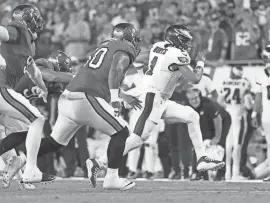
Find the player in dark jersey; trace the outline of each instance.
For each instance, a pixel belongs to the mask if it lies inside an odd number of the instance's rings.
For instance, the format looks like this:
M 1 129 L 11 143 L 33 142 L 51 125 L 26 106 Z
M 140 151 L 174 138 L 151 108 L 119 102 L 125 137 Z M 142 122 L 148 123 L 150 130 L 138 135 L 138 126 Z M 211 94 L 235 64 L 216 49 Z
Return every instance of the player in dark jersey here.
M 73 77 L 71 73 L 71 60 L 69 56 L 65 53 L 61 51 L 55 51 L 46 58 L 42 58 L 35 61 L 37 66 L 41 72 L 44 81 L 48 90 L 49 96 L 50 94 L 61 93 L 64 89 L 62 84 L 70 82 Z M 29 128 L 28 124 L 17 120 L 5 115 L 0 115 L 0 121 L 4 119 L 5 123 L 6 131 L 9 135 L 0 142 L 0 155 L 18 146 L 24 142 L 26 138 L 27 132 Z M 29 77 L 28 74 L 24 74 L 15 87 L 16 91 L 21 94 L 30 101 L 32 101 L 39 98 L 39 94 L 40 90 L 33 82 Z
M 123 99 L 134 108 L 141 108 L 140 101 L 134 97 L 128 95 L 123 91 L 119 89 L 122 81 L 126 72 L 135 59 L 140 50 L 139 48 L 140 38 L 139 32 L 131 23 L 120 23 L 114 27 L 113 38 L 100 44 L 100 45 L 91 55 L 88 61 L 79 71 L 75 77 L 69 84 L 66 89 L 60 97 L 58 104 L 58 117 L 53 129 L 52 136 L 42 139 L 39 155 L 58 149 L 63 146 L 67 145 L 78 129 L 83 125 L 87 125 L 108 135 L 111 137 L 107 152 L 108 160 L 108 170 L 102 187 L 112 189 L 127 190 L 134 187 L 135 183 L 119 178 L 118 173 L 118 169 L 122 160 L 123 155 L 127 149 L 132 148 L 133 144 L 132 140 L 128 141 L 129 131 L 127 123 L 119 115 L 122 105 L 121 100 Z M 93 159 L 86 162 L 90 184 L 94 188 L 96 185 L 96 178 L 101 165 L 98 161 Z
M 40 71 L 37 67 L 32 57 L 35 55 L 35 42 L 37 33 L 41 31 L 43 26 L 43 21 L 40 13 L 38 9 L 31 5 L 23 5 L 13 10 L 22 14 L 17 16 L 7 27 L 0 26 L 0 37 L 1 43 L 0 52 L 6 62 L 6 69 L 0 72 L 0 113 L 14 118 L 21 121 L 31 124 L 28 132 L 26 141 L 27 155 L 26 159 L 14 156 L 9 158 L 6 165 L 3 176 L 3 183 L 9 185 L 9 182 L 19 169 L 26 161 L 26 167 L 23 176 L 23 181 L 27 183 L 50 181 L 56 178 L 54 176 L 46 175 L 41 172 L 36 165 L 38 149 L 39 149 L 43 126 L 45 119 L 35 107 L 30 104 L 28 100 L 18 93 L 13 89 L 24 74 L 26 72 L 32 80 L 40 89 L 40 95 L 46 102 L 47 93 L 47 89 L 42 79 Z

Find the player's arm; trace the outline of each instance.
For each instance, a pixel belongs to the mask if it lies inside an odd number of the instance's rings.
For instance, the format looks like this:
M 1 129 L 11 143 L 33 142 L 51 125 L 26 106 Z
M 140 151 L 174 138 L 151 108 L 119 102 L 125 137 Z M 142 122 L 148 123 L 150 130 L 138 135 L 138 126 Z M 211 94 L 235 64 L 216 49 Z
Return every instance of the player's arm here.
M 68 83 L 73 79 L 73 75 L 70 73 L 62 72 L 58 72 L 51 69 L 45 68 L 40 68 L 40 69 L 42 76 L 43 80 L 47 81 L 48 82 L 55 82 L 64 83 Z
M 44 82 L 42 78 L 42 74 L 38 67 L 36 65 L 34 60 L 29 56 L 27 60 L 27 62 L 25 70 L 28 75 L 35 84 L 36 85 L 37 85 L 42 92 L 41 96 L 43 97 L 44 101 L 46 101 L 47 93 L 47 89 Z
M 118 104 L 120 100 L 120 96 L 123 99 L 134 108 L 141 108 L 140 101 L 134 97 L 127 94 L 122 90 L 119 89 L 122 82 L 125 74 L 125 70 L 130 66 L 131 60 L 127 53 L 126 53 L 122 51 L 118 51 L 114 53 L 109 74 L 108 81 L 109 86 L 111 95 L 111 102 L 118 102 Z M 116 103 L 112 106 L 116 109 L 120 110 L 121 107 L 117 104 Z M 115 113 L 118 114 L 119 112 Z
M 12 26 L 5 27 L 1 26 L 0 27 L 0 41 L 16 41 L 18 38 L 19 34 L 16 28 Z
M 256 90 L 255 101 L 252 114 L 252 118 L 254 119 L 256 118 L 258 113 L 260 113 L 262 109 L 262 84 L 258 82 L 256 82 Z
M 199 52 L 197 56 L 198 60 L 198 61 L 195 68 L 193 69 L 190 65 L 186 64 L 182 65 L 178 65 L 178 67 L 179 71 L 183 74 L 183 76 L 187 78 L 190 82 L 194 84 L 198 84 L 200 81 L 203 75 L 204 68 L 204 64 L 205 58 L 203 53 Z M 180 61 L 181 63 L 181 57 L 178 57 L 178 58 Z
M 247 91 L 244 95 L 243 101 L 244 99 L 244 105 L 247 110 L 251 110 L 253 107 L 253 101 L 252 96 L 250 92 L 251 91 Z

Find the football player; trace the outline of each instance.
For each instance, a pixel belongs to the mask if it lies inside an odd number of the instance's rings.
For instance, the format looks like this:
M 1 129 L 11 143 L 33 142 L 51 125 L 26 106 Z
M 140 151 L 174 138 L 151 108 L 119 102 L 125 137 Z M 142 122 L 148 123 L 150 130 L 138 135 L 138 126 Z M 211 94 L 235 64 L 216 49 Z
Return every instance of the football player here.
M 243 69 L 240 65 L 232 68 L 231 72 L 230 77 L 222 82 L 221 90 L 221 94 L 219 96 L 218 101 L 225 106 L 227 110 L 231 116 L 232 122 L 229 133 L 226 139 L 226 169 L 225 180 L 235 179 L 233 180 L 241 179 L 240 170 L 241 146 L 242 146 L 247 129 L 247 113 L 246 109 L 252 109 L 252 98 L 250 92 L 251 85 L 249 81 L 243 76 Z M 231 159 L 233 159 L 232 170 L 232 174 L 231 171 Z
M 0 94 L 0 110 L 1 114 L 10 116 L 18 120 L 26 120 L 31 125 L 27 134 L 26 145 L 27 150 L 26 167 L 23 176 L 23 181 L 28 183 L 48 181 L 54 180 L 56 176 L 52 176 L 44 174 L 39 170 L 36 164 L 38 151 L 45 119 L 35 107 L 31 105 L 27 99 L 20 94 L 14 91 L 15 86 L 24 74 L 26 71 L 33 81 L 40 89 L 40 95 L 46 102 L 47 93 L 47 89 L 41 77 L 41 73 L 34 62 L 32 58 L 35 54 L 35 42 L 37 35 L 37 33 L 41 31 L 43 27 L 43 21 L 40 12 L 35 6 L 29 5 L 24 5 L 20 7 L 22 9 L 19 15 L 20 17 L 13 18 L 13 21 L 6 27 L 0 26 L 0 38 L 1 44 L 0 51 L 5 60 L 7 65 L 5 70 L 1 72 L 0 78 L 1 82 Z M 14 164 L 19 165 L 25 164 L 18 158 L 14 157 L 8 160 L 7 164 L 7 168 L 12 169 Z M 16 173 L 16 172 L 8 170 L 9 172 L 5 171 L 3 175 L 3 180 L 9 180 L 12 175 Z M 14 9 L 17 11 L 21 9 Z
M 166 29 L 165 37 L 165 41 L 158 42 L 154 44 L 150 52 L 149 63 L 149 68 L 144 77 L 144 82 L 142 82 L 142 86 L 131 90 L 127 93 L 133 94 L 141 93 L 140 94 L 139 98 L 142 102 L 143 109 L 136 111 L 137 117 L 132 136 L 135 141 L 133 148 L 135 148 L 143 144 L 143 142 L 147 140 L 151 132 L 161 118 L 170 123 L 174 123 L 183 122 L 187 123 L 189 134 L 194 146 L 197 156 L 197 168 L 199 171 L 212 170 L 216 170 L 224 167 L 224 162 L 210 159 L 206 155 L 201 133 L 199 119 L 199 115 L 190 107 L 181 105 L 169 100 L 179 80 L 185 77 L 193 83 L 198 83 L 202 77 L 205 57 L 200 53 L 198 56 L 199 60 L 195 69 L 190 66 L 190 58 L 187 51 L 190 47 L 192 37 L 188 29 L 182 25 L 173 25 Z
M 136 183 L 119 178 L 118 173 L 118 169 L 121 163 L 123 155 L 127 149 L 131 149 L 134 143 L 132 138 L 127 139 L 130 133 L 126 122 L 119 116 L 122 107 L 121 98 L 134 108 L 141 108 L 140 101 L 134 97 L 126 94 L 124 91 L 119 89 L 121 83 L 124 78 L 125 74 L 135 59 L 139 52 L 140 35 L 138 30 L 130 23 L 120 23 L 114 27 L 113 34 L 113 38 L 100 44 L 98 48 L 92 53 L 89 59 L 70 83 L 60 97 L 58 104 L 58 117 L 53 129 L 52 136 L 42 139 L 39 155 L 55 150 L 67 145 L 78 129 L 83 125 L 87 125 L 105 134 L 111 136 L 107 151 L 108 163 L 108 168 L 106 176 L 103 183 L 103 187 L 112 189 L 127 190 L 134 187 Z M 96 178 L 101 164 L 96 160 L 87 160 L 86 164 L 88 169 L 89 182 L 92 187 L 96 187 Z
M 69 56 L 65 53 L 61 51 L 55 51 L 46 58 L 37 59 L 35 62 L 40 71 L 41 71 L 42 77 L 46 85 L 49 94 L 56 93 L 61 93 L 63 90 L 63 83 L 69 83 L 73 77 L 71 73 L 71 60 Z M 28 122 L 24 121 L 20 121 L 13 118 L 7 115 L 0 115 L 0 123 L 3 123 L 6 128 L 7 137 L 0 141 L 0 155 L 18 146 L 24 142 L 26 138 L 27 132 L 29 128 Z M 30 78 L 28 74 L 25 74 L 19 81 L 15 87 L 15 91 L 23 95 L 27 99 L 32 102 L 39 97 L 40 90 Z M 9 186 L 11 180 L 17 171 L 16 166 L 20 169 L 21 165 L 14 165 L 15 169 L 9 167 L 5 170 L 9 173 L 9 179 L 5 179 L 3 183 L 5 188 Z M 14 154 L 11 150 L 9 159 L 11 158 L 13 159 Z M 21 164 L 26 162 L 22 159 L 25 157 L 18 157 L 18 159 L 21 159 Z M 12 169 L 12 173 L 8 171 Z
M 262 166 L 266 165 L 266 167 L 260 167 L 264 169 L 259 170 L 261 171 L 259 172 L 265 171 L 269 171 L 270 167 L 270 45 L 268 45 L 264 51 L 262 53 L 262 57 L 265 63 L 265 67 L 264 72 L 265 72 L 265 76 L 256 82 L 256 90 L 255 105 L 254 110 L 252 114 L 252 118 L 255 125 L 254 126 L 258 127 L 258 124 L 261 123 L 262 126 L 264 131 L 267 143 L 267 157 L 266 161 L 262 164 L 260 165 Z M 261 121 L 262 122 L 258 122 L 257 118 L 261 113 Z M 270 176 L 263 180 L 267 181 L 270 181 Z

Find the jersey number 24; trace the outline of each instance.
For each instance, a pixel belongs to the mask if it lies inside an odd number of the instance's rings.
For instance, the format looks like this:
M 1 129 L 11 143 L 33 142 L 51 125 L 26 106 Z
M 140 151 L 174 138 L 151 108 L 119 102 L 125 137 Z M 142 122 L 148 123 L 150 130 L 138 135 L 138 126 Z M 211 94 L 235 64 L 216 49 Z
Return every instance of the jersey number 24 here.
M 232 99 L 234 101 L 235 101 L 236 104 L 240 104 L 241 102 L 240 93 L 240 89 L 238 88 L 233 89 L 233 90 L 230 88 L 224 88 L 225 96 L 224 94 L 225 101 L 227 104 L 231 104 Z

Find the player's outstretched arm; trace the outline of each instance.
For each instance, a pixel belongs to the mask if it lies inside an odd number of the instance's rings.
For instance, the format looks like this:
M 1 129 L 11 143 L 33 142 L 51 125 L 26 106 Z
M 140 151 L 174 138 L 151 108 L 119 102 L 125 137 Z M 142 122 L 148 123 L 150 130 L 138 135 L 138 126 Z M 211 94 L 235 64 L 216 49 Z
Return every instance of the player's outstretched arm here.
M 25 71 L 34 83 L 40 88 L 41 92 L 41 96 L 42 96 L 44 101 L 46 102 L 47 100 L 46 101 L 47 94 L 48 92 L 44 82 L 42 78 L 42 74 L 38 67 L 36 65 L 34 60 L 29 56 L 27 60 L 27 64 L 25 68 Z
M 179 70 L 190 82 L 194 84 L 198 84 L 200 81 L 203 75 L 204 69 L 204 64 L 205 58 L 203 53 L 199 52 L 197 56 L 198 61 L 196 66 L 197 67 L 193 68 L 189 65 L 185 64 L 186 65 L 180 65 Z
M 73 79 L 73 75 L 70 73 L 63 72 L 59 72 L 49 69 L 47 69 L 43 68 L 45 69 L 40 69 L 42 76 L 43 80 L 47 81 L 48 82 L 55 82 L 64 83 L 68 83 Z

